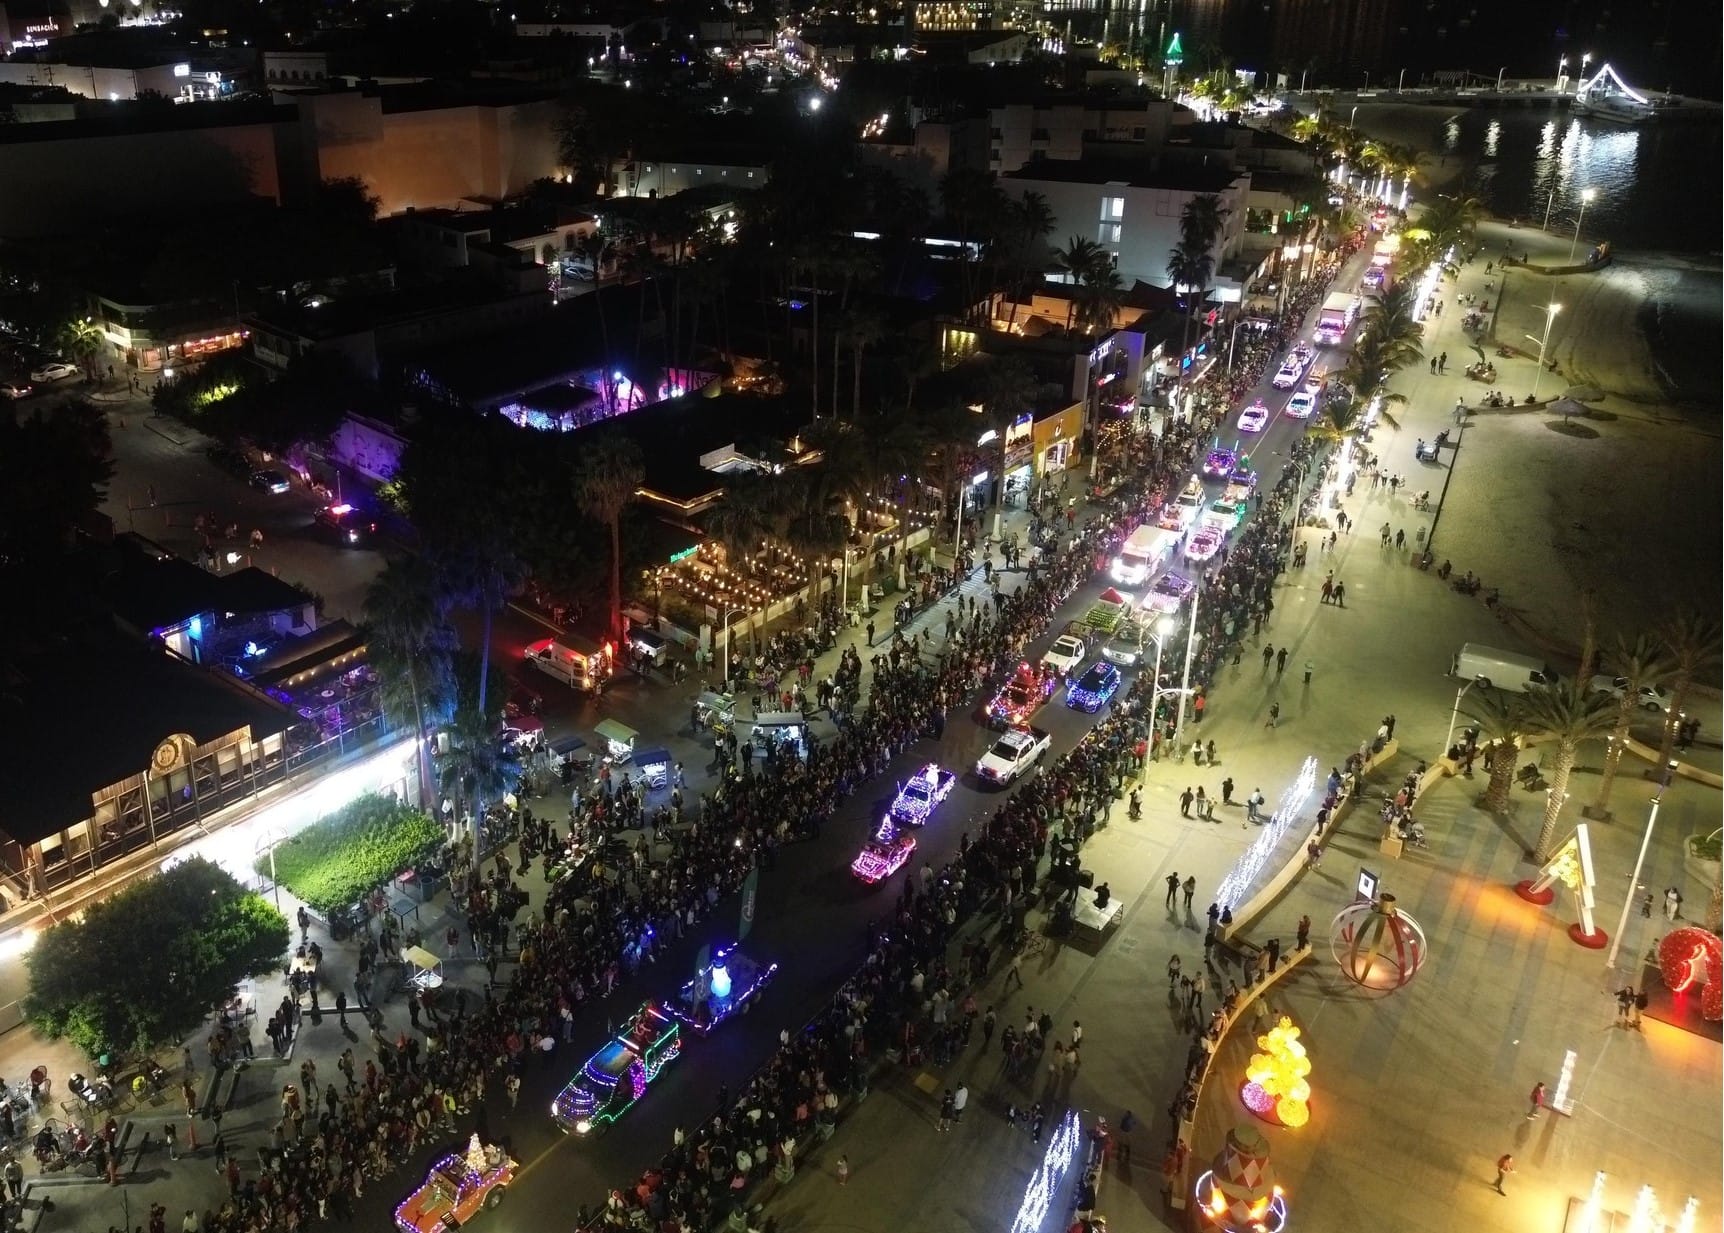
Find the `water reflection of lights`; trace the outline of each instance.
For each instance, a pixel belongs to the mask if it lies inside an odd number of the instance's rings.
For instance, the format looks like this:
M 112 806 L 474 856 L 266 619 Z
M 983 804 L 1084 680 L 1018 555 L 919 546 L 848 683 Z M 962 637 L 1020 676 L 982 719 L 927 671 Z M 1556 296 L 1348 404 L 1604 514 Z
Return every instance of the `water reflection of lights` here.
M 1484 152 L 1488 157 L 1496 157 L 1498 150 L 1498 143 L 1501 133 L 1501 123 L 1494 119 L 1489 122 L 1486 130 Z
M 1547 122 L 1541 127 L 1538 151 L 1538 159 L 1543 160 L 1551 158 L 1556 149 L 1556 122 L 1552 120 Z

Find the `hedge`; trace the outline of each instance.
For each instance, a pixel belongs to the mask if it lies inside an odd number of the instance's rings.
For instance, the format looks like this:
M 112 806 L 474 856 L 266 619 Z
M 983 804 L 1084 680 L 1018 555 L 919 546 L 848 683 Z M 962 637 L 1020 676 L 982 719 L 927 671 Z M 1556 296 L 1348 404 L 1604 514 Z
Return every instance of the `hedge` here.
M 353 903 L 426 857 L 444 841 L 443 828 L 430 816 L 391 797 L 368 793 L 279 844 L 273 852 L 275 880 L 323 916 Z M 265 878 L 271 874 L 271 856 L 266 852 L 253 866 Z
M 90 906 L 81 919 L 63 922 L 44 931 L 26 958 L 30 987 L 22 1009 L 32 1024 L 48 1036 L 68 1038 L 93 1059 L 105 1050 L 142 1051 L 184 1039 L 243 979 L 278 970 L 291 938 L 286 919 L 266 900 L 246 889 L 224 869 L 201 859 L 191 859 L 162 874 L 138 882 Z

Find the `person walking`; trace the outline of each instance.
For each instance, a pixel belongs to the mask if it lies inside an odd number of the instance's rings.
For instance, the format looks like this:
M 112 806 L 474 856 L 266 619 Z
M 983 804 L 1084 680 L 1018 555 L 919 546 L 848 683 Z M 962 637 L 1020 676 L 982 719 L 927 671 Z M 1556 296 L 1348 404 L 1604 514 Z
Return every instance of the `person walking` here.
M 1336 605 L 1344 609 L 1345 605 L 1345 586 L 1344 581 L 1337 580 L 1334 586 L 1334 601 Z
M 1005 978 L 1002 985 L 1003 989 L 1014 987 L 1011 982 L 1015 982 L 1015 987 L 1020 988 L 1024 985 L 1021 973 L 1021 955 L 1014 953 L 1010 960 Z
M 1635 990 L 1631 984 L 1620 990 L 1615 996 L 1619 1008 L 1618 1012 L 1617 1027 L 1631 1027 L 1631 1013 L 1633 1009 Z
M 1246 801 L 1248 822 L 1255 823 L 1261 821 L 1260 808 L 1265 800 L 1260 788 L 1256 788 Z
M 955 1112 L 954 1107 L 954 1096 L 952 1090 L 949 1088 L 944 1090 L 936 1127 L 938 1133 L 943 1133 L 949 1130 Z
M 1182 884 L 1183 897 L 1185 910 L 1189 913 L 1191 909 L 1196 886 L 1195 876 L 1188 876 Z
M 952 1094 L 953 1121 L 960 1124 L 967 1104 L 968 1094 L 967 1085 L 961 1080 Z
M 1283 674 L 1288 655 L 1288 648 L 1284 646 L 1276 652 L 1276 672 L 1278 678 Z
M 1311 926 L 1309 915 L 1302 915 L 1297 925 L 1296 938 L 1296 948 L 1300 950 L 1306 949 L 1309 945 L 1309 938 Z
M 1674 921 L 1681 919 L 1680 909 L 1682 901 L 1682 896 L 1676 886 L 1670 886 L 1664 893 L 1664 914 L 1667 920 Z
M 1191 787 L 1187 787 L 1179 796 L 1181 816 L 1188 818 L 1191 816 L 1190 810 L 1194 797 Z M 1172 892 L 1170 887 L 1169 897 L 1170 901 Z
M 1230 806 L 1232 802 L 1231 798 L 1235 787 L 1235 783 L 1229 775 L 1222 782 L 1221 786 L 1223 806 Z
M 168 1156 L 171 1161 L 177 1161 L 179 1157 L 178 1150 L 178 1143 L 176 1127 L 172 1121 L 164 1125 L 163 1134 Z
M 1263 671 L 1267 672 L 1271 661 L 1276 653 L 1273 644 L 1265 644 L 1262 651 Z
M 1641 1029 L 1642 1016 L 1649 1003 L 1649 999 L 1644 986 L 1634 991 L 1634 1007 L 1630 1025 L 1637 1030 Z
M 1505 1153 L 1496 1160 L 1496 1175 L 1493 1187 L 1499 1195 L 1507 1195 L 1502 1186 L 1506 1176 L 1515 1171 L 1513 1154 Z
M 847 1156 L 841 1154 L 835 1165 L 835 1173 L 838 1184 L 842 1187 L 847 1185 L 850 1172 Z
M 1165 906 L 1170 909 L 1174 908 L 1176 896 L 1180 886 L 1180 878 L 1176 871 L 1169 874 L 1166 881 L 1167 890 Z
M 1541 1081 L 1536 1083 L 1529 1095 L 1530 1108 L 1525 1120 L 1535 1120 L 1538 1114 L 1545 1104 L 1545 1084 Z
M 1278 702 L 1272 702 L 1269 707 L 1265 726 L 1272 729 L 1277 727 L 1280 710 Z

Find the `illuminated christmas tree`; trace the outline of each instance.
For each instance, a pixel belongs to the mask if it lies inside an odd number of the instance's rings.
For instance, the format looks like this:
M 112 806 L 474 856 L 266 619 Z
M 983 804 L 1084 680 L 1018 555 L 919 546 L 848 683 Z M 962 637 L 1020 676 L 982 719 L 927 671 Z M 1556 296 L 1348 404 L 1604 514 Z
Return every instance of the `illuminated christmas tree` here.
M 1248 1065 L 1241 1095 L 1246 1106 L 1258 1116 L 1290 1128 L 1302 1127 L 1308 1120 L 1310 1088 L 1306 1078 L 1311 1069 L 1304 1045 L 1299 1041 L 1300 1031 L 1283 1015 L 1272 1030 L 1256 1039 L 1260 1052 L 1253 1055 Z

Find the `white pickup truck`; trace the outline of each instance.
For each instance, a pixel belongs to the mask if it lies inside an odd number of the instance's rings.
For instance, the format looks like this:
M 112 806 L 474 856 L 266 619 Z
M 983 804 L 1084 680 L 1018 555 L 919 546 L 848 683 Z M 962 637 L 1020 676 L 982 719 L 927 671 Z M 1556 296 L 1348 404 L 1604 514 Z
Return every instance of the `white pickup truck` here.
M 1050 747 L 1051 737 L 1045 730 L 1028 726 L 1019 726 L 1006 729 L 976 764 L 976 773 L 982 781 L 1003 786 L 1010 784 L 1041 757 Z
M 1087 645 L 1083 638 L 1071 633 L 1066 633 L 1057 638 L 1042 657 L 1042 663 L 1051 666 L 1062 675 L 1069 675 L 1082 663 L 1087 653 Z

